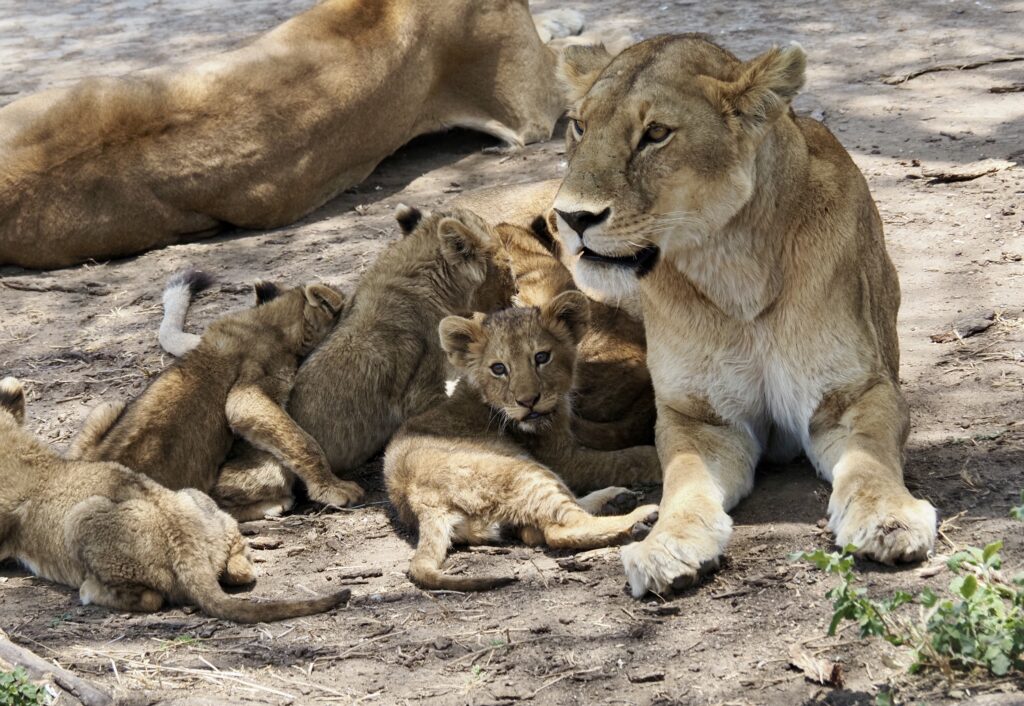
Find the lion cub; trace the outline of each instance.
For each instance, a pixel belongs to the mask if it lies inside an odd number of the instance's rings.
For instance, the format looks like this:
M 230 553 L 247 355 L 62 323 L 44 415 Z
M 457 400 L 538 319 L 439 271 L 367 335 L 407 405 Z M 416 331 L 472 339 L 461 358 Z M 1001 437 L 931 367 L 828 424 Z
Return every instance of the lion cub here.
M 12 377 L 0 380 L 0 462 L 0 560 L 12 558 L 22 563 L 34 574 L 79 589 L 82 602 L 106 606 L 117 610 L 156 611 L 166 602 L 195 604 L 211 616 L 246 623 L 287 619 L 327 611 L 349 600 L 349 590 L 317 598 L 256 603 L 249 599 L 225 594 L 218 581 L 237 586 L 253 582 L 255 572 L 236 522 L 203 493 L 190 489 L 175 492 L 119 464 L 66 459 L 21 428 L 24 418 L 25 397 L 20 382 Z
M 658 482 L 662 476 L 654 447 L 634 447 L 614 453 L 582 448 L 571 435 L 569 398 L 576 359 L 576 347 L 588 324 L 588 300 L 579 292 L 564 292 L 540 308 L 510 308 L 488 315 L 477 313 L 471 318 L 448 316 L 439 325 L 441 346 L 463 376 L 450 399 L 407 422 L 391 441 L 385 454 L 384 472 L 389 495 L 404 522 L 419 526 L 419 542 L 408 572 L 416 584 L 429 589 L 485 590 L 511 581 L 500 577 L 471 578 L 443 574 L 441 568 L 451 542 L 479 543 L 496 540 L 502 525 L 520 528 L 527 542 L 579 549 L 603 546 L 633 537 L 655 518 L 656 505 L 644 506 L 624 516 L 596 517 L 592 513 L 627 490 L 607 487 L 578 500 L 568 488 L 600 488 L 613 478 L 621 482 Z
M 216 485 L 220 466 L 227 457 L 235 435 L 272 454 L 283 466 L 305 481 L 311 500 L 345 507 L 364 494 L 357 484 L 335 478 L 319 445 L 284 410 L 299 363 L 330 331 L 343 308 L 344 296 L 328 286 L 312 284 L 282 291 L 270 283 L 257 284 L 257 306 L 224 316 L 208 327 L 197 345 L 165 371 L 138 397 L 128 404 L 103 404 L 92 412 L 72 447 L 72 455 L 87 460 L 117 461 L 152 478 L 170 489 L 195 488 L 209 493 Z

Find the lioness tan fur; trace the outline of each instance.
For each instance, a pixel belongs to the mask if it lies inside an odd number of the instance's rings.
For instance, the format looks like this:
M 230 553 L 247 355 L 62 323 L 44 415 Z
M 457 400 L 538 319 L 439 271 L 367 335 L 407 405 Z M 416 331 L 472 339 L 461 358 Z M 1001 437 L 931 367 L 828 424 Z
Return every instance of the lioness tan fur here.
M 591 513 L 626 490 L 607 487 L 577 501 L 570 490 L 602 487 L 614 482 L 648 482 L 660 480 L 660 469 L 654 447 L 637 447 L 616 452 L 593 451 L 580 446 L 571 435 L 568 397 L 576 361 L 575 348 L 587 325 L 588 300 L 579 292 L 563 292 L 541 308 L 511 308 L 487 315 L 479 313 L 470 318 L 452 316 L 443 320 L 438 328 L 442 347 L 463 376 L 450 399 L 407 422 L 390 443 L 385 455 L 384 472 L 389 495 L 404 522 L 419 527 L 419 542 L 408 573 L 418 586 L 431 589 L 482 590 L 506 583 L 509 578 L 449 576 L 440 571 L 451 542 L 488 543 L 497 539 L 503 524 L 521 529 L 528 541 L 578 549 L 598 547 L 626 539 L 651 517 L 655 506 L 642 507 L 622 516 L 596 517 Z
M 118 78 L 93 78 L 68 88 L 52 89 L 14 102 L 0 110 L 0 263 L 35 268 L 61 267 L 92 259 L 113 258 L 208 236 L 227 225 L 256 230 L 289 224 L 367 176 L 382 159 L 417 135 L 459 126 L 487 132 L 515 147 L 548 138 L 566 103 L 554 77 L 555 51 L 542 43 L 525 0 L 326 0 L 243 47 L 182 66 L 161 67 Z
M 804 452 L 833 487 L 829 508 L 830 526 L 839 545 L 855 544 L 860 554 L 887 563 L 922 559 L 934 545 L 936 514 L 929 502 L 913 498 L 903 483 L 902 452 L 908 431 L 908 410 L 898 386 L 899 354 L 896 325 L 900 294 L 897 275 L 885 249 L 882 225 L 865 180 L 842 146 L 818 121 L 795 117 L 788 104 L 804 83 L 806 58 L 800 47 L 776 48 L 745 62 L 699 36 L 661 36 L 633 46 L 614 58 L 600 49 L 570 48 L 560 71 L 574 102 L 567 141 L 568 170 L 555 202 L 558 234 L 581 288 L 621 297 L 639 291 L 647 336 L 648 360 L 657 400 L 657 444 L 666 476 L 659 522 L 646 540 L 625 549 L 622 558 L 634 595 L 688 584 L 717 564 L 732 530 L 727 511 L 751 490 L 756 462 L 766 455 L 780 461 Z
M 71 460 L 63 457 L 21 428 L 24 417 L 24 392 L 19 380 L 6 378 L 0 382 L 0 510 L 0 560 L 17 559 L 37 576 L 79 588 L 82 603 L 103 605 L 116 610 L 157 611 L 165 602 L 194 604 L 213 617 L 248 623 L 286 619 L 329 610 L 347 601 L 351 592 L 344 590 L 329 596 L 259 603 L 224 593 L 217 580 L 233 585 L 251 584 L 256 574 L 236 522 L 204 494 L 193 489 L 172 492 L 145 476 L 116 463 Z
M 335 478 L 318 443 L 300 428 L 284 410 L 300 360 L 325 338 L 341 312 L 344 298 L 338 291 L 318 283 L 281 291 L 272 284 L 257 285 L 258 305 L 220 318 L 207 328 L 197 346 L 162 373 L 140 396 L 128 404 L 105 404 L 93 410 L 73 445 L 72 454 L 87 460 L 117 461 L 152 478 L 170 489 L 193 488 L 208 492 L 216 488 L 219 468 L 226 458 L 236 435 L 274 456 L 286 468 L 304 481 L 312 500 L 344 507 L 364 494 L 357 484 Z

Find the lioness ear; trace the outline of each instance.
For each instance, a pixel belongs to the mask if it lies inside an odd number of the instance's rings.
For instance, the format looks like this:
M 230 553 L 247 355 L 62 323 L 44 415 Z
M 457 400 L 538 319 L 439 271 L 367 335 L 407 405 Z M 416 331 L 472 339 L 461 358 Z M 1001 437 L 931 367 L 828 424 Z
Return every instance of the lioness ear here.
M 0 382 L 0 409 L 4 410 L 11 414 L 19 425 L 23 424 L 25 412 L 25 395 L 21 382 L 17 379 L 13 377 L 5 377 Z
M 337 315 L 342 309 L 345 299 L 342 293 L 328 286 L 320 284 L 311 284 L 304 287 L 304 292 L 306 300 L 309 305 L 325 309 L 333 315 Z
M 806 54 L 799 45 L 794 44 L 782 49 L 774 48 L 748 62 L 737 80 L 722 87 L 722 97 L 731 111 L 740 116 L 749 127 L 756 129 L 771 123 L 783 114 L 804 83 L 806 66 Z
M 540 309 L 541 320 L 547 328 L 554 332 L 567 331 L 573 343 L 579 343 L 586 331 L 590 317 L 589 300 L 580 291 L 567 291 L 558 295 Z
M 440 322 L 438 331 L 442 348 L 453 364 L 461 368 L 467 367 L 473 356 L 473 351 L 482 341 L 485 335 L 482 324 L 484 315 L 477 313 L 471 318 L 456 316 L 448 316 Z
M 403 235 L 408 235 L 413 231 L 423 218 L 423 214 L 420 209 L 401 203 L 395 207 L 393 215 L 398 223 Z
M 603 70 L 611 63 L 613 56 L 607 50 L 603 44 L 595 45 L 571 45 L 564 48 L 560 53 L 556 70 L 556 75 L 564 90 L 569 104 L 574 104 L 582 98 L 589 90 Z
M 478 232 L 478 228 L 470 225 L 455 217 L 447 217 L 442 219 L 438 225 L 438 233 L 441 240 L 443 256 L 453 265 L 480 264 L 481 282 L 486 270 L 486 261 L 488 249 L 487 242 L 488 235 L 482 232 Z

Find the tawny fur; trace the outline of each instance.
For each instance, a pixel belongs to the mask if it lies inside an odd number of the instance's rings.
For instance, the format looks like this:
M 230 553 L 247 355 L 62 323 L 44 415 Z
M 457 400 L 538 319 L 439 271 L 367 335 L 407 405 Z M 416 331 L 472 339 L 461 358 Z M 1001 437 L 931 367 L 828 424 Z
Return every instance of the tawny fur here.
M 407 422 L 391 441 L 385 454 L 384 473 L 389 495 L 403 521 L 419 528 L 419 542 L 410 567 L 410 578 L 419 586 L 432 589 L 483 590 L 509 581 L 504 577 L 467 577 L 447 575 L 440 571 L 451 543 L 482 543 L 496 540 L 503 525 L 521 530 L 528 541 L 576 549 L 593 548 L 627 540 L 653 519 L 654 506 L 641 507 L 626 515 L 596 518 L 593 514 L 603 503 L 629 491 L 622 488 L 604 488 L 612 483 L 653 482 L 660 480 L 660 469 L 654 447 L 636 447 L 612 453 L 582 448 L 572 436 L 568 395 L 571 390 L 577 345 L 587 325 L 588 300 L 578 292 L 565 292 L 539 308 L 516 308 L 464 318 L 455 316 L 444 319 L 439 328 L 441 344 L 462 377 L 450 399 Z M 570 490 L 602 489 L 578 501 Z
M 256 294 L 264 300 L 255 307 L 222 317 L 207 328 L 197 346 L 162 373 L 139 397 L 127 404 L 104 404 L 93 410 L 72 446 L 72 455 L 88 460 L 117 462 L 145 474 L 170 489 L 193 488 L 216 494 L 220 466 L 225 460 L 236 436 L 274 456 L 283 467 L 303 480 L 312 499 L 321 503 L 346 506 L 364 495 L 359 485 L 335 478 L 320 447 L 284 410 L 300 360 L 327 336 L 340 314 L 345 299 L 338 291 L 318 283 L 281 291 L 270 285 L 258 285 Z
M 566 102 L 553 74 L 557 51 L 542 43 L 525 0 L 435 0 L 326 0 L 245 46 L 182 66 L 156 68 L 117 78 L 94 78 L 24 98 L 0 109 L 0 263 L 43 269 L 136 253 L 156 247 L 206 237 L 227 226 L 261 230 L 290 223 L 366 177 L 379 162 L 416 135 L 461 126 L 489 133 L 514 147 L 548 138 Z M 562 17 L 541 24 L 547 36 L 563 35 L 579 25 Z
M 908 430 L 908 410 L 899 389 L 896 319 L 900 296 L 896 272 L 886 252 L 881 222 L 863 176 L 838 141 L 818 121 L 795 117 L 788 104 L 804 83 L 806 57 L 798 46 L 771 50 L 745 63 L 698 35 L 656 37 L 613 56 L 599 50 L 567 49 L 560 72 L 575 101 L 567 139 L 568 170 L 554 204 L 559 238 L 580 289 L 613 298 L 640 297 L 647 336 L 649 366 L 657 400 L 657 443 L 666 477 L 660 520 L 648 538 L 622 552 L 633 595 L 687 585 L 718 563 L 732 529 L 727 511 L 752 489 L 755 465 L 765 455 L 780 461 L 804 452 L 833 486 L 828 514 L 838 545 L 856 544 L 860 554 L 887 563 L 920 560 L 933 548 L 935 509 L 910 495 L 903 482 L 902 453 Z
M 0 381 L 0 483 L 0 560 L 14 559 L 42 578 L 79 588 L 82 603 L 103 605 L 118 611 L 155 611 L 165 604 L 194 604 L 213 617 L 248 623 L 286 619 L 327 611 L 349 600 L 348 589 L 325 597 L 263 602 L 226 594 L 218 582 L 239 586 L 253 582 L 256 572 L 234 518 L 219 510 L 207 495 L 192 489 L 175 492 L 119 464 L 66 459 L 21 428 L 25 399 L 20 382 L 11 377 Z

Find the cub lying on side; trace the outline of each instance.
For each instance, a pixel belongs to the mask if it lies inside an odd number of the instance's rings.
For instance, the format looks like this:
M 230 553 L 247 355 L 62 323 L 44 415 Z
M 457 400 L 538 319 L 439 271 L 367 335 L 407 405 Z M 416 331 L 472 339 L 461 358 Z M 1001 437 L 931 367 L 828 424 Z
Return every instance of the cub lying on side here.
M 227 456 L 235 435 L 270 453 L 305 482 L 312 500 L 344 507 L 364 494 L 358 485 L 335 478 L 318 443 L 302 430 L 282 408 L 288 398 L 299 361 L 327 335 L 340 313 L 344 299 L 338 291 L 318 283 L 280 291 L 273 284 L 257 284 L 257 307 L 221 317 L 206 330 L 196 347 L 160 375 L 139 397 L 127 405 L 105 403 L 92 412 L 72 447 L 72 455 L 88 460 L 116 461 L 145 474 L 169 488 L 196 488 L 208 493 L 216 486 L 219 468 Z
M 436 336 L 437 325 L 447 314 L 469 312 L 471 299 L 492 268 L 493 233 L 477 215 L 462 208 L 428 215 L 404 206 L 396 213 L 405 236 L 389 246 L 363 275 L 345 313 L 344 319 L 299 368 L 287 411 L 323 448 L 332 470 L 339 475 L 356 468 L 378 454 L 403 421 L 445 400 L 445 357 Z M 275 460 L 257 450 L 240 443 L 236 456 L 224 466 L 213 497 L 239 519 L 280 513 L 292 507 L 291 478 Z M 188 292 L 179 291 L 181 301 L 168 300 L 161 343 L 173 354 L 188 346 L 187 335 L 179 333 Z
M 25 399 L 21 383 L 13 378 L 0 379 L 0 464 L 0 560 L 15 558 L 37 575 L 67 585 L 79 587 L 82 603 L 106 606 L 117 610 L 156 611 L 166 602 L 194 604 L 213 617 L 248 623 L 286 619 L 327 611 L 349 600 L 349 590 L 318 598 L 259 603 L 226 594 L 217 581 L 239 586 L 253 581 L 255 572 L 236 522 L 204 494 L 192 489 L 175 492 L 117 463 L 86 462 L 64 458 L 23 429 Z
M 580 292 L 565 292 L 541 308 L 510 308 L 488 315 L 444 318 L 439 327 L 441 344 L 452 363 L 463 375 L 451 398 L 406 423 L 390 443 L 385 456 L 384 473 L 389 495 L 404 522 L 419 526 L 419 542 L 408 573 L 416 584 L 429 589 L 484 590 L 509 582 L 503 577 L 476 578 L 444 575 L 441 568 L 451 542 L 478 543 L 497 540 L 502 524 L 522 529 L 524 541 L 557 547 L 594 548 L 637 536 L 654 517 L 655 506 L 643 506 L 624 516 L 596 517 L 591 513 L 626 490 L 606 487 L 577 501 L 567 485 L 579 489 L 605 486 L 611 478 L 619 482 L 659 482 L 662 474 L 654 447 L 636 447 L 616 452 L 602 452 L 580 447 L 571 434 L 568 394 L 571 390 L 578 343 L 587 325 L 588 301 Z

